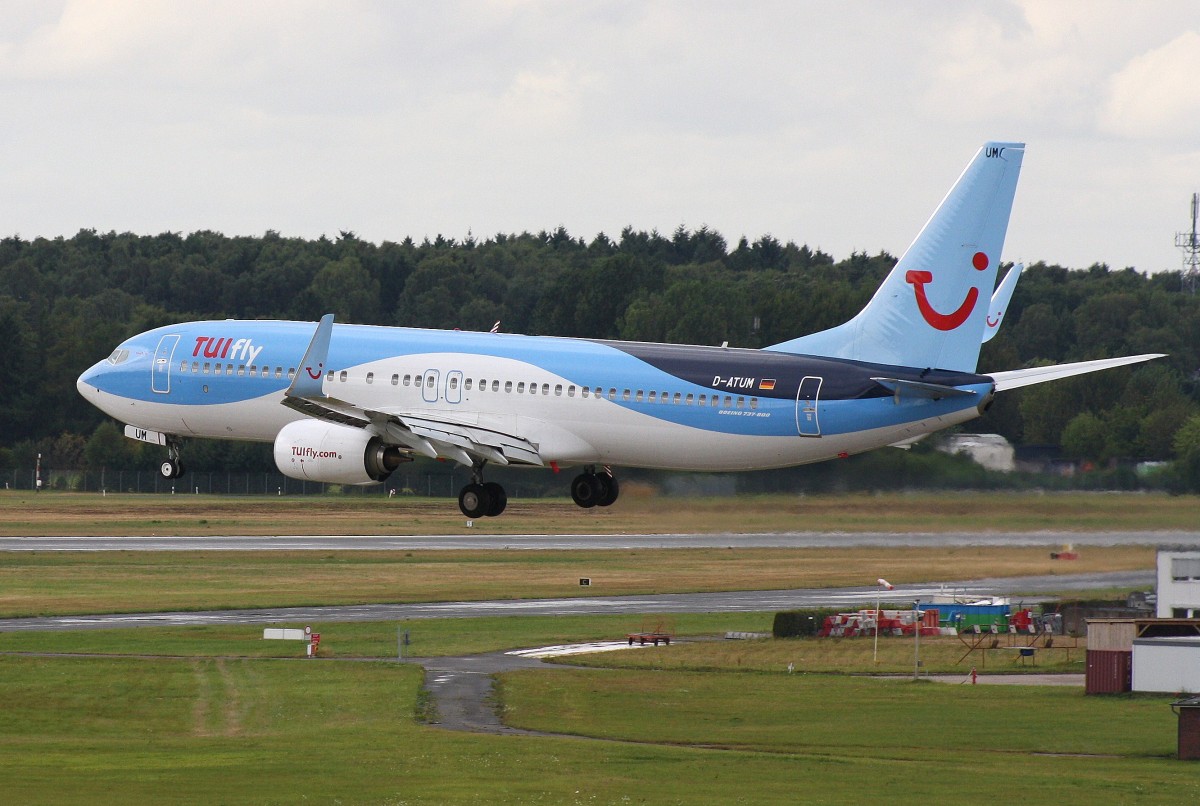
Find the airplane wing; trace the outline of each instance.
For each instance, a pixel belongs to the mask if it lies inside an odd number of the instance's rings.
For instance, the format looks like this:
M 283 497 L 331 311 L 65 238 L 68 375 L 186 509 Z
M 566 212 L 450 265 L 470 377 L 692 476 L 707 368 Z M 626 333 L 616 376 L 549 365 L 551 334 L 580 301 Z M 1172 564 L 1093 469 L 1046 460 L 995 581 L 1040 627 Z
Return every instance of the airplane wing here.
M 481 460 L 503 465 L 516 464 L 545 466 L 536 446 L 520 436 L 445 417 L 431 417 L 425 413 L 412 413 L 397 409 L 370 409 L 326 395 L 323 382 L 334 315 L 326 314 L 320 321 L 295 377 L 284 396 L 282 404 L 307 416 L 345 426 L 371 429 L 389 441 L 431 458 L 447 458 L 471 467 Z
M 1010 269 L 993 294 L 991 300 L 982 338 L 983 343 L 990 341 L 998 332 L 1009 305 L 1018 280 L 1023 270 L 1023 264 L 1017 264 Z

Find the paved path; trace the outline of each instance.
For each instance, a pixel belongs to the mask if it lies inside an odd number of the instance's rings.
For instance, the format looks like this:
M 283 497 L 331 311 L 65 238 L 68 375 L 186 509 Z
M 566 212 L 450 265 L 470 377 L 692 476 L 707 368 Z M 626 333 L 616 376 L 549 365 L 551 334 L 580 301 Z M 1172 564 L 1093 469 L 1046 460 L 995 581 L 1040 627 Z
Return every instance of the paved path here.
M 1163 531 L 1073 532 L 1047 530 L 1031 532 L 858 533 L 820 532 L 679 534 L 551 535 L 499 535 L 483 533 L 434 536 L 424 535 L 330 536 L 243 536 L 239 535 L 86 537 L 40 536 L 0 537 L 0 551 L 141 551 L 406 550 L 569 550 L 695 548 L 803 548 L 894 547 L 1031 546 L 1058 548 L 1069 543 L 1078 546 L 1160 545 L 1200 547 L 1200 531 Z

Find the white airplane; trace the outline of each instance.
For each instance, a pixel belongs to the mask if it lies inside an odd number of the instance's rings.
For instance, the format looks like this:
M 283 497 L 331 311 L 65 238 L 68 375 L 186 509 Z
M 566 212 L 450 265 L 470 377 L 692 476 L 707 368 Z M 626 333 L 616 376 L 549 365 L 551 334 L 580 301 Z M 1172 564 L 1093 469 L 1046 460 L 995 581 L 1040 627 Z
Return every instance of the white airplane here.
M 168 447 L 162 475 L 179 476 L 181 442 L 196 437 L 274 442 L 274 461 L 292 478 L 358 485 L 378 482 L 416 455 L 452 460 L 470 468 L 472 481 L 458 495 L 461 511 L 470 518 L 501 514 L 508 499 L 500 484 L 483 482 L 486 465 L 583 468 L 571 483 L 572 498 L 582 507 L 611 505 L 619 493 L 612 466 L 704 471 L 771 469 L 821 461 L 892 445 L 902 445 L 982 415 L 999 391 L 1157 358 L 1152 354 L 977 375 L 980 346 L 986 338 L 993 289 L 1024 149 L 1021 143 L 988 142 L 977 154 L 865 308 L 844 325 L 758 350 L 335 324 L 331 313 L 317 323 L 233 320 L 192 322 L 163 327 L 132 337 L 80 376 L 77 389 L 94 405 L 127 425 L 125 435 Z M 1001 312 L 1012 292 L 996 290 Z

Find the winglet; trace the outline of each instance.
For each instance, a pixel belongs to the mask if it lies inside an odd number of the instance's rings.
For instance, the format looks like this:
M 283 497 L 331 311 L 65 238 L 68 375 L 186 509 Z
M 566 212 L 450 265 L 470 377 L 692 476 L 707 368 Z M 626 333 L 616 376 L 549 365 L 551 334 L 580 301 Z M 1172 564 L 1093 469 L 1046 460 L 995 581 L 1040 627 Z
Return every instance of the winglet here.
M 992 296 L 988 315 L 985 321 L 985 327 L 982 339 L 983 344 L 990 341 L 998 332 L 1006 311 L 1011 301 L 1017 282 L 1024 268 L 1023 264 L 1017 264 L 1010 269 Z
M 287 392 L 287 397 L 312 398 L 324 398 L 323 381 L 327 368 L 327 359 L 334 318 L 334 314 L 330 313 L 323 316 L 320 321 L 293 380 Z

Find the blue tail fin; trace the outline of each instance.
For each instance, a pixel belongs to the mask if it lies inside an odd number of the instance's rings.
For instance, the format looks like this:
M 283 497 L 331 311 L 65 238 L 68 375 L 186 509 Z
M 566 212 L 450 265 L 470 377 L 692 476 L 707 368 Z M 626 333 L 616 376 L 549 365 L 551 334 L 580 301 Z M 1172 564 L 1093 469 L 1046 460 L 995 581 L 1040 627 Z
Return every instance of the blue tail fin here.
M 979 151 L 867 305 L 856 317 L 838 327 L 771 346 L 767 350 L 842 358 L 874 363 L 971 372 L 975 371 L 1024 151 L 1024 143 L 987 142 Z

